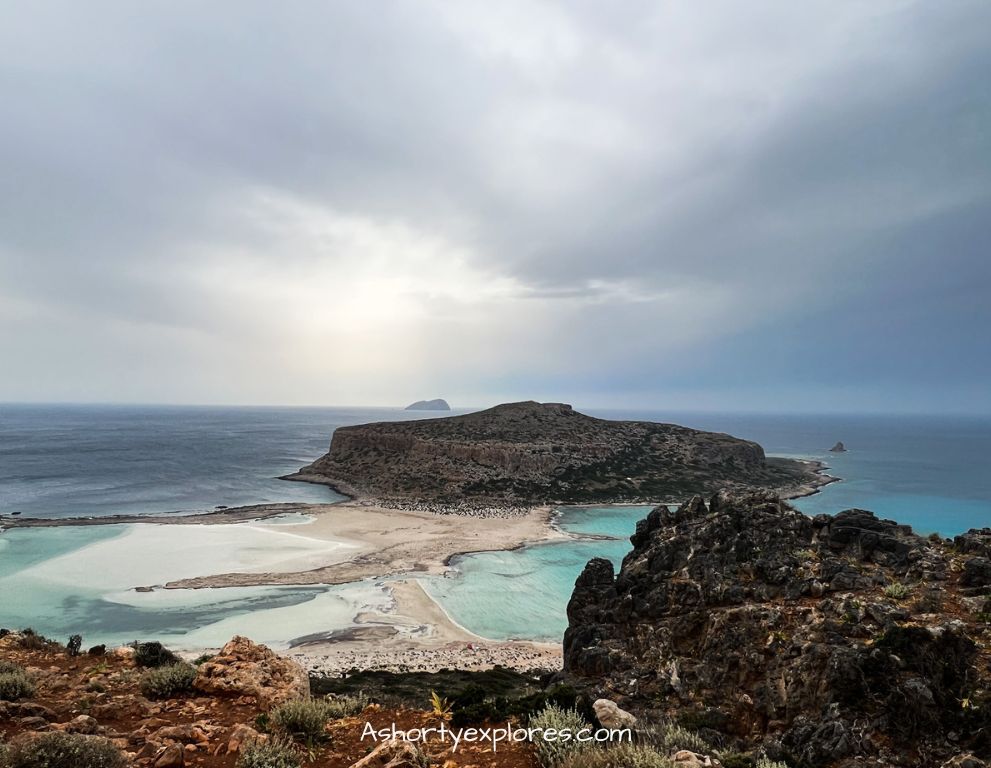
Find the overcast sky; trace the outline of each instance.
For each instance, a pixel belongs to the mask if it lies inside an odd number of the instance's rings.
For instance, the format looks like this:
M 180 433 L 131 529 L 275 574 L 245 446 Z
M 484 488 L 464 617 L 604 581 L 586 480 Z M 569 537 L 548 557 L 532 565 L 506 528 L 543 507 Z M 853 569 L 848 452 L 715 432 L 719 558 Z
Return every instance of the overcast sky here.
M 567 400 L 577 405 L 735 410 L 844 411 L 991 411 L 991 8 L 986 0 L 943 2 L 534 2 L 401 2 L 51 2 L 32 0 L 0 11 L 0 400 L 384 405 L 443 395 L 456 405 L 485 405 L 506 399 Z

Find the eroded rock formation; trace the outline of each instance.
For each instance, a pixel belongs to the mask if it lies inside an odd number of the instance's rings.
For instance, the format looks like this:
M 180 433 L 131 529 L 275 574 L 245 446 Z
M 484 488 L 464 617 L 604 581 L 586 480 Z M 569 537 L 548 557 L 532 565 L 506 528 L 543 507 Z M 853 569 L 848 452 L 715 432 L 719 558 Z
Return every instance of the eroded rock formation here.
M 565 669 L 580 682 L 637 713 L 646 711 L 692 722 L 751 749 L 760 745 L 792 766 L 937 766 L 968 749 L 985 760 L 991 755 L 991 675 L 989 671 L 987 556 L 991 531 L 973 531 L 952 543 L 915 536 L 910 528 L 857 509 L 810 519 L 769 493 L 736 497 L 721 492 L 707 506 L 699 496 L 674 511 L 659 506 L 639 524 L 618 576 L 609 560 L 591 560 L 578 580 L 568 608 L 569 626 L 564 641 Z

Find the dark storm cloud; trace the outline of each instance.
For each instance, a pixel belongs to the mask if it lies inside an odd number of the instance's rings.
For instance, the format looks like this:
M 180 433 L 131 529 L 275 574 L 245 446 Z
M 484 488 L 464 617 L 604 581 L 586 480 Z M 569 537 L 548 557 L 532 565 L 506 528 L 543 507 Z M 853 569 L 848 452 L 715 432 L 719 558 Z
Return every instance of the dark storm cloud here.
M 725 407 L 769 407 L 812 390 L 829 398 L 829 376 L 841 372 L 845 382 L 825 408 L 875 407 L 878 392 L 891 392 L 889 407 L 944 408 L 949 392 L 965 393 L 955 407 L 991 407 L 979 384 L 987 376 L 989 311 L 979 299 L 990 283 L 986 255 L 991 189 L 990 9 L 983 3 L 624 4 L 618 9 L 591 3 L 295 3 L 276 10 L 264 3 L 38 3 L 7 11 L 0 32 L 0 354 L 13 363 L 0 388 L 1 398 L 315 402 L 406 399 L 406 386 L 439 387 L 475 401 L 529 393 L 606 402 L 631 393 L 646 404 L 697 389 Z M 927 374 L 919 351 L 944 364 L 963 360 L 949 381 Z

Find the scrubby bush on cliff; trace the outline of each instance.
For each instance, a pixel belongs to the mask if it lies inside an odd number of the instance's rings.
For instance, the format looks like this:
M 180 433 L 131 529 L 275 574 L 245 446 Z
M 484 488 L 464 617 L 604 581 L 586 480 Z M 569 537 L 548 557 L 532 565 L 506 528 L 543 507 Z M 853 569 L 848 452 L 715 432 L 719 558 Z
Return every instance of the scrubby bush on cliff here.
M 566 685 L 556 685 L 546 690 L 516 698 L 500 696 L 490 697 L 485 686 L 474 684 L 468 686 L 452 700 L 452 726 L 458 728 L 489 721 L 498 722 L 514 717 L 528 718 L 539 712 L 549 704 L 554 704 L 563 709 L 575 709 L 587 720 L 591 722 L 595 716 L 587 699 L 583 699 L 573 687 Z
M 555 731 L 559 733 L 564 730 L 569 731 L 573 734 L 590 726 L 587 722 L 575 709 L 565 709 L 553 704 L 549 704 L 530 719 L 530 727 L 547 731 Z M 572 756 L 586 744 L 572 737 L 568 742 L 560 739 L 548 740 L 535 733 L 534 744 L 538 759 L 543 768 L 559 768 L 565 764 L 565 760 Z
M 651 746 L 636 744 L 623 743 L 612 746 L 585 746 L 574 751 L 557 764 L 557 768 L 675 768 L 674 764 L 666 754 Z
M 26 628 L 21 631 L 18 643 L 22 648 L 29 650 L 49 650 L 60 649 L 61 645 L 57 642 L 49 639 L 30 628 Z
M 638 740 L 653 747 L 666 754 L 676 752 L 680 750 L 688 750 L 699 753 L 704 753 L 712 751 L 712 745 L 696 732 L 673 722 L 663 722 L 638 731 Z
M 31 696 L 34 691 L 34 685 L 21 666 L 12 662 L 0 661 L 0 700 L 12 701 Z
M 151 669 L 142 676 L 140 684 L 141 691 L 146 697 L 154 699 L 167 699 L 190 690 L 198 672 L 192 665 L 182 662 L 180 663 Z
M 786 763 L 778 761 L 773 761 L 766 757 L 762 757 L 757 760 L 755 768 L 789 768 Z
M 137 665 L 143 667 L 154 668 L 169 665 L 176 665 L 182 660 L 172 652 L 166 648 L 159 642 L 152 642 L 135 642 L 132 646 L 134 649 L 134 660 Z
M 330 719 L 336 719 L 355 715 L 360 713 L 369 705 L 370 701 L 368 697 L 361 693 L 350 695 L 328 696 L 323 700 L 325 705 L 327 714 Z
M 126 768 L 128 763 L 125 757 L 109 740 L 99 737 L 57 732 L 51 732 L 20 738 L 11 743 L 0 765 L 4 768 Z
M 273 738 L 266 742 L 252 743 L 244 746 L 237 762 L 237 768 L 301 768 L 303 762 L 299 750 L 287 739 Z
M 305 699 L 289 701 L 275 708 L 270 714 L 268 722 L 271 728 L 296 740 L 312 746 L 326 738 L 325 725 L 334 716 L 327 700 Z
M 900 582 L 893 582 L 885 587 L 883 591 L 885 596 L 892 599 L 899 600 L 905 599 L 911 592 L 910 588 Z

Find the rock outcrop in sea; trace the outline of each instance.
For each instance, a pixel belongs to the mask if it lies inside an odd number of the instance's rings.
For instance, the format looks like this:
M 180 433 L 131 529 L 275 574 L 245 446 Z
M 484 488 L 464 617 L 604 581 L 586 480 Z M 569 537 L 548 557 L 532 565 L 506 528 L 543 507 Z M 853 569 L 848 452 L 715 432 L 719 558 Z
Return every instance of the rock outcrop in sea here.
M 830 452 L 846 452 L 847 450 L 843 442 L 839 441 L 834 444 L 834 446 L 830 448 Z
M 410 411 L 424 410 L 429 411 L 450 411 L 451 409 L 448 403 L 443 399 L 438 398 L 430 400 L 420 400 L 413 403 L 406 407 L 405 410 Z
M 720 488 L 749 489 L 768 486 L 789 493 L 804 493 L 826 482 L 815 463 L 766 457 L 759 444 L 731 436 L 654 422 L 605 420 L 587 416 L 562 403 L 520 402 L 455 417 L 341 427 L 334 432 L 328 454 L 288 478 L 327 483 L 352 496 L 388 502 L 424 505 L 531 506 L 547 503 L 610 502 L 683 499 L 699 488 L 711 493 Z
M 808 518 L 771 493 L 737 496 L 719 492 L 707 504 L 698 495 L 674 511 L 659 506 L 640 522 L 618 576 L 608 560 L 592 559 L 578 579 L 568 608 L 569 626 L 564 639 L 565 672 L 595 695 L 608 695 L 636 715 L 667 716 L 702 729 L 715 742 L 763 751 L 791 766 L 818 767 L 984 765 L 963 755 L 991 759 L 991 641 L 991 529 L 969 532 L 952 541 L 917 536 L 909 527 L 858 509 Z

